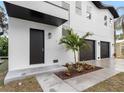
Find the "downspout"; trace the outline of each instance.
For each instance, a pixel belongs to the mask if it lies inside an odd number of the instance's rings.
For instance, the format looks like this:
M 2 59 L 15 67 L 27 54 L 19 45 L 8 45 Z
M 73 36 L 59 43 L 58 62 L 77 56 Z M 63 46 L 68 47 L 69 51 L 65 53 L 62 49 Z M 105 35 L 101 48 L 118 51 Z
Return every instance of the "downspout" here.
M 113 22 L 114 24 L 114 57 L 116 57 L 116 34 L 115 25 L 115 21 Z

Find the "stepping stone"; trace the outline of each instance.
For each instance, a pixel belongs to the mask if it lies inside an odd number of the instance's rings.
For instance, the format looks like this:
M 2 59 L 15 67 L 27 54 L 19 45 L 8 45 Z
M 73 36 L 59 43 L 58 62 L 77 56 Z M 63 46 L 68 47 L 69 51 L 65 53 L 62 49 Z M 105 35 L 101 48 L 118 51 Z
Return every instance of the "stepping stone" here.
M 58 77 L 54 74 L 52 73 L 44 73 L 46 74 L 41 74 L 36 76 L 36 78 L 44 92 L 76 92 L 77 90 L 73 88 Z

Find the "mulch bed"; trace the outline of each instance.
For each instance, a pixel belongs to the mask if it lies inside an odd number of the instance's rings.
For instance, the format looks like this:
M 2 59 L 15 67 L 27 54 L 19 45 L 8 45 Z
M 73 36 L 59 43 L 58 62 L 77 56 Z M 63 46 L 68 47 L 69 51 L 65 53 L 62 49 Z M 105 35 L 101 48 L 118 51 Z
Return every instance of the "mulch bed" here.
M 63 71 L 55 72 L 56 75 L 63 80 L 69 79 L 74 77 L 78 76 L 91 72 L 102 69 L 102 67 L 98 67 L 96 65 L 94 69 L 86 70 L 81 71 L 83 72 L 76 72 L 76 71 L 71 74 L 73 75 L 70 76 L 68 76 L 64 73 L 67 71 Z

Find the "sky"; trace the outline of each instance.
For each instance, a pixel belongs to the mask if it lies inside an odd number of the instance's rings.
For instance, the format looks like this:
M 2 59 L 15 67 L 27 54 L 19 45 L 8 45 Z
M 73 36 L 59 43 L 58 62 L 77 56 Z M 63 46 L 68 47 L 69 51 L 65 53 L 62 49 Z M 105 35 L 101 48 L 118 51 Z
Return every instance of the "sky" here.
M 124 1 L 101 1 L 104 3 L 108 5 L 111 5 L 115 7 L 115 8 L 120 7 L 124 7 Z M 123 10 L 119 10 L 118 13 L 120 15 L 124 15 L 124 8 Z
M 115 7 L 115 8 L 120 7 L 124 7 L 124 1 L 102 1 L 104 4 L 111 5 Z M 120 16 L 123 15 L 124 15 L 124 9 L 122 10 L 123 9 L 117 11 Z M 117 30 L 119 31 L 116 31 L 117 36 L 118 35 L 123 33 L 122 30 Z
M 0 7 L 4 8 L 5 12 L 6 12 L 4 5 L 2 1 L 0 1 Z
M 2 1 L 0 1 L 0 6 L 4 7 L 4 5 Z

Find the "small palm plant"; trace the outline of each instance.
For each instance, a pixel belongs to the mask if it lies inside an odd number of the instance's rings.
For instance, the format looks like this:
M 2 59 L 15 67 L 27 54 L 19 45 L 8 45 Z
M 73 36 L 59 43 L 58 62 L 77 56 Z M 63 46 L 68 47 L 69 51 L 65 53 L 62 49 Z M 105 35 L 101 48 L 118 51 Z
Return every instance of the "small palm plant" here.
M 76 60 L 76 52 L 79 52 L 79 50 L 80 48 L 84 48 L 87 47 L 87 44 L 85 40 L 88 36 L 92 35 L 90 32 L 88 32 L 83 37 L 79 37 L 79 35 L 73 32 L 72 28 L 69 29 L 65 29 L 69 33 L 67 35 L 61 38 L 60 40 L 60 43 L 59 44 L 64 44 L 66 48 L 67 48 L 68 50 L 72 50 L 74 54 L 74 60 L 75 60 L 75 64 L 78 61 Z M 79 54 L 79 53 L 78 54 Z

